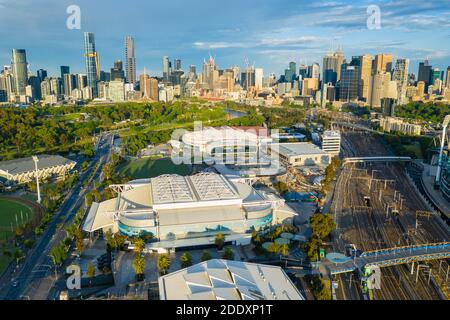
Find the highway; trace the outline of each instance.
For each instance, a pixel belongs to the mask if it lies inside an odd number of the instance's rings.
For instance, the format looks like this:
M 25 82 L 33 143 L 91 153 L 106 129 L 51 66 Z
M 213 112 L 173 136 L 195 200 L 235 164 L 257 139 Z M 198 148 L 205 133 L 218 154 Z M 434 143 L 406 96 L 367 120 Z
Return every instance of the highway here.
M 100 136 L 95 155 L 91 161 L 87 169 L 79 176 L 79 180 L 73 189 L 69 192 L 59 210 L 55 215 L 40 238 L 36 242 L 34 247 L 24 260 L 14 279 L 18 285 L 13 286 L 12 283 L 0 292 L 0 298 L 8 300 L 15 300 L 24 298 L 33 299 L 35 294 L 37 299 L 45 299 L 47 294 L 32 289 L 39 288 L 40 282 L 46 277 L 49 270 L 53 265 L 49 254 L 52 248 L 66 237 L 65 227 L 70 223 L 79 209 L 84 206 L 85 196 L 92 188 L 93 182 L 99 179 L 103 165 L 107 163 L 112 145 L 112 135 L 107 134 Z M 84 182 L 89 179 L 87 188 L 83 187 Z M 57 224 L 61 224 L 58 229 Z

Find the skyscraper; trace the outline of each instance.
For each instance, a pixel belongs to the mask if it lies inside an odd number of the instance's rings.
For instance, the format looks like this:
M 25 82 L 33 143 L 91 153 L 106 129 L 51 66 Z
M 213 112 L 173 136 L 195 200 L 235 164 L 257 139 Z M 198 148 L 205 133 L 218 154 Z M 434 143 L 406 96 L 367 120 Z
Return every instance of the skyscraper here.
M 419 68 L 417 81 L 422 81 L 424 82 L 425 90 L 426 92 L 432 76 L 432 66 L 430 65 L 428 60 L 426 60 L 424 61 L 419 63 Z
M 95 47 L 95 42 L 94 33 L 88 32 L 84 32 L 85 48 L 85 62 L 87 78 L 87 84 L 92 90 L 92 95 L 95 99 L 98 96 L 97 81 L 98 80 L 97 75 L 97 68 L 98 60 L 97 53 Z
M 386 72 L 391 72 L 392 66 L 393 58 L 392 54 L 378 54 L 375 56 L 374 67 L 374 73 L 385 71 Z
M 66 91 L 65 76 L 66 74 L 70 74 L 70 67 L 68 66 L 60 66 L 61 76 L 62 86 L 63 88 L 62 93 L 63 91 L 66 95 Z
M 344 63 L 341 68 L 340 78 L 339 97 L 339 101 L 353 101 L 358 99 L 359 83 L 359 79 L 360 75 L 359 66 Z
M 14 88 L 13 92 L 17 95 L 25 95 L 26 88 L 28 80 L 27 64 L 26 55 L 26 51 L 23 49 L 13 49 L 12 54 L 12 71 L 14 79 Z
M 320 67 L 318 63 L 314 63 L 310 66 L 308 66 L 308 77 L 311 78 L 320 78 Z
M 182 70 L 181 63 L 181 59 L 175 59 L 174 62 L 174 70 L 177 71 Z
M 336 52 L 327 54 L 323 60 L 323 82 L 326 83 L 330 82 L 334 85 L 340 79 L 341 71 L 341 67 L 345 60 L 345 56 L 341 50 L 337 50 Z
M 369 93 L 369 105 L 374 108 L 381 108 L 382 99 L 386 97 L 388 92 L 393 90 L 388 90 L 392 87 L 391 84 L 391 75 L 389 72 L 381 71 L 382 72 L 377 72 L 373 74 L 371 81 L 371 85 Z
M 43 69 L 39 69 L 38 71 L 37 69 L 37 76 L 40 80 L 42 82 L 47 76 L 47 71 Z
M 110 79 L 111 81 L 118 80 L 122 80 L 126 77 L 125 76 L 123 68 L 123 64 L 121 60 L 116 60 L 114 63 L 114 67 L 112 68 L 111 69 Z
M 294 62 L 290 62 L 289 64 L 289 68 L 287 69 L 285 69 L 285 81 L 287 82 L 291 82 L 295 80 L 296 78 L 296 63 Z
M 450 89 L 450 66 L 448 66 L 447 69 L 446 73 L 446 77 L 445 80 L 446 78 L 445 87 L 449 89 Z
M 407 103 L 406 98 L 406 90 L 408 83 L 409 61 L 408 59 L 398 59 L 397 58 L 393 76 L 393 80 L 395 80 L 397 84 L 397 90 L 398 104 L 402 105 L 403 104 Z
M 131 36 L 127 36 L 125 39 L 125 57 L 126 57 L 125 61 L 126 65 L 125 70 L 126 68 L 126 77 L 127 83 L 130 83 L 135 84 L 136 80 L 136 64 L 135 55 L 134 40 Z
M 163 81 L 167 83 L 170 79 L 171 73 L 170 69 L 171 65 L 170 61 L 168 56 L 164 56 L 163 59 Z

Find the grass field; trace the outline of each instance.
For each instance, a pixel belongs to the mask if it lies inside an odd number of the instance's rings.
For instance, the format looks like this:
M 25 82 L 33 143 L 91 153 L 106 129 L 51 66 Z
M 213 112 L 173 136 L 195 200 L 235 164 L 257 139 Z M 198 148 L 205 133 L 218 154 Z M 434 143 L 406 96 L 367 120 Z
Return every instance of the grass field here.
M 22 226 L 32 219 L 33 214 L 33 210 L 28 206 L 18 201 L 4 198 L 0 198 L 0 242 L 11 236 L 13 232 L 11 229 L 11 224 L 13 229 L 15 229 L 19 226 Z
M 141 159 L 129 161 L 119 166 L 118 169 L 119 172 L 126 175 L 132 179 L 152 178 L 164 174 L 170 174 L 189 175 L 191 171 L 190 167 L 184 164 L 180 165 L 176 165 L 172 162 L 170 158 L 156 159 L 146 158 Z

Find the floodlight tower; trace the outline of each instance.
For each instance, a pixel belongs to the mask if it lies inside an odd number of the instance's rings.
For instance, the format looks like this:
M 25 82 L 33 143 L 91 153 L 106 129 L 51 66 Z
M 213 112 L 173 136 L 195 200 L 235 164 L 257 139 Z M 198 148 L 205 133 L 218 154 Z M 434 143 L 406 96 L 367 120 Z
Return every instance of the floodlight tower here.
M 436 174 L 435 185 L 436 186 L 440 185 L 439 184 L 441 171 L 442 169 L 442 162 L 443 152 L 445 141 L 448 124 L 450 123 L 450 115 L 446 115 L 443 122 L 443 128 L 441 140 L 441 144 L 439 156 L 438 161 L 438 166 Z
M 38 165 L 37 165 L 39 160 L 38 160 L 37 156 L 32 156 L 33 162 L 34 160 L 35 168 L 35 175 L 36 179 L 37 193 L 38 197 L 37 202 L 40 203 L 41 203 L 40 189 L 39 187 L 38 170 Z

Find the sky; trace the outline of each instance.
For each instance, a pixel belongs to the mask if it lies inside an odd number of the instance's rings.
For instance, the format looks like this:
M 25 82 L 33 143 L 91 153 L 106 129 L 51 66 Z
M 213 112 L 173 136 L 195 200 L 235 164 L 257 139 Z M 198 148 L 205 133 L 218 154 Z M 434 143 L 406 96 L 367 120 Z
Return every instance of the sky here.
M 124 60 L 124 39 L 128 34 L 135 38 L 136 57 L 138 74 L 146 68 L 151 75 L 162 75 L 162 56 L 167 55 L 170 59 L 181 58 L 184 71 L 193 63 L 199 71 L 204 60 L 213 55 L 219 67 L 224 68 L 236 65 L 242 67 L 248 62 L 264 69 L 264 74 L 282 74 L 290 61 L 307 64 L 317 62 L 321 65 L 324 54 L 340 45 L 349 61 L 352 55 L 388 53 L 411 60 L 410 72 L 417 73 L 418 62 L 428 57 L 433 66 L 442 70 L 450 66 L 450 0 L 394 0 L 372 1 L 250 0 L 110 0 L 106 1 L 78 0 L 0 0 L 0 65 L 10 65 L 12 48 L 26 49 L 29 68 L 33 72 L 41 68 L 48 70 L 51 75 L 59 75 L 59 65 L 69 65 L 72 73 L 84 73 L 83 32 L 94 32 L 102 70 L 109 70 L 117 59 Z M 79 6 L 81 14 L 81 29 L 67 29 L 66 24 L 69 14 L 65 12 L 70 4 Z M 367 28 L 369 14 L 367 10 L 370 5 L 377 5 L 380 11 L 380 29 Z

